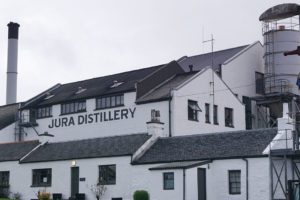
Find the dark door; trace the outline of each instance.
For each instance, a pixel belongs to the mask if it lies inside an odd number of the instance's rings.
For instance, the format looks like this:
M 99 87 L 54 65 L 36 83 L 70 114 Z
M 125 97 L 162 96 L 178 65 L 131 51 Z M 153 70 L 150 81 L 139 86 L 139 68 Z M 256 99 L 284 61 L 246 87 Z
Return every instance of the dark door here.
M 245 105 L 245 113 L 246 127 L 247 131 L 249 129 L 252 129 L 252 110 L 251 99 L 249 97 L 243 96 L 243 102 Z
M 71 167 L 71 197 L 75 197 L 75 194 L 79 193 L 79 167 Z
M 198 168 L 198 200 L 206 200 L 206 169 L 202 168 Z

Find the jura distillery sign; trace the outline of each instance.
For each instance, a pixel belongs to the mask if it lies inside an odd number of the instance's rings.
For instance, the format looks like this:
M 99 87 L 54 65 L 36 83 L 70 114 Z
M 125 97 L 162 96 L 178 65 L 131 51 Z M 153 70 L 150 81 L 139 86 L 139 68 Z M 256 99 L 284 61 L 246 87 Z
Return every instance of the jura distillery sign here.
M 52 119 L 50 124 L 47 126 L 51 129 L 52 128 L 66 127 L 78 125 L 90 124 L 101 123 L 110 121 L 123 120 L 127 119 L 134 118 L 136 109 L 135 107 L 133 108 L 118 109 L 114 110 L 97 112 L 92 113 L 88 114 L 80 114 L 76 116 L 69 116 Z

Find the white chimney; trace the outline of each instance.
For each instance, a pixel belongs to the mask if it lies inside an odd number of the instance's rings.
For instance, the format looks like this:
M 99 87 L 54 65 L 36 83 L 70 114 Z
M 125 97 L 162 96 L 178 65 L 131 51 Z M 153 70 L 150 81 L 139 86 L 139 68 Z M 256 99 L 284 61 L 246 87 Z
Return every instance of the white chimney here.
M 10 104 L 18 102 L 17 101 L 17 75 L 18 71 L 17 70 L 18 50 L 18 33 L 20 24 L 11 22 L 7 25 L 8 27 L 8 46 L 7 75 L 7 79 L 6 100 L 6 104 Z
M 168 137 L 164 130 L 164 123 L 160 122 L 160 111 L 156 110 L 152 109 L 154 110 L 151 110 L 151 121 L 147 122 L 147 126 L 148 134 L 153 136 L 160 137 Z

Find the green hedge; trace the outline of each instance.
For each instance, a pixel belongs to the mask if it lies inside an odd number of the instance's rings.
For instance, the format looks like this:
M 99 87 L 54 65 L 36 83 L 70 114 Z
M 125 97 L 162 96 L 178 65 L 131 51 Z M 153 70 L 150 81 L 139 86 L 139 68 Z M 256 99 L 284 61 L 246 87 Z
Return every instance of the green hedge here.
M 133 194 L 134 200 L 149 200 L 150 198 L 149 197 L 149 193 L 147 191 L 143 190 L 137 190 L 139 191 L 135 191 L 134 196 Z

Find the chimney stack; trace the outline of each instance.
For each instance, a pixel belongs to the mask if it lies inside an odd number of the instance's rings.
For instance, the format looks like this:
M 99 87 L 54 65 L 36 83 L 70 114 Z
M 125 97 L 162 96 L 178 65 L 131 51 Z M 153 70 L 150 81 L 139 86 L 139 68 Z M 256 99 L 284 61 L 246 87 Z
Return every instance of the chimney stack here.
M 7 25 L 8 27 L 8 41 L 7 70 L 7 79 L 6 100 L 6 104 L 10 104 L 18 102 L 17 101 L 17 73 L 18 73 L 17 69 L 18 51 L 18 38 L 19 26 L 21 26 L 17 23 L 11 22 Z

